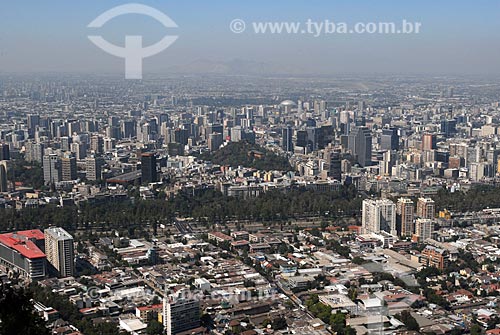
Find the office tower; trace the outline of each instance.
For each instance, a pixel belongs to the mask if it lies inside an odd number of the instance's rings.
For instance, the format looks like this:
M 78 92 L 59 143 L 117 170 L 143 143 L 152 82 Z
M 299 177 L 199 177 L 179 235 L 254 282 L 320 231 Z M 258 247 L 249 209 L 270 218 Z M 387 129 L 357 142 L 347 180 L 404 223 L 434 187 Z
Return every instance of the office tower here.
M 341 157 L 339 152 L 335 151 L 331 151 L 327 153 L 328 176 L 336 180 L 340 181 L 342 180 L 341 169 Z
M 34 137 L 37 126 L 39 126 L 40 122 L 40 117 L 39 115 L 29 114 L 27 117 L 27 124 L 29 137 L 32 138 Z
M 284 151 L 289 152 L 293 152 L 293 140 L 292 142 L 293 131 L 291 127 L 289 126 L 287 127 L 282 129 L 282 141 L 281 146 Z
M 296 135 L 296 146 L 302 147 L 306 147 L 307 145 L 307 131 L 303 130 L 297 130 Z
M 0 161 L 0 192 L 7 192 L 8 190 L 8 185 L 7 180 L 8 182 L 7 171 L 7 161 Z
M 435 201 L 430 198 L 419 198 L 417 204 L 417 217 L 424 219 L 434 219 L 435 215 Z
M 423 134 L 422 139 L 422 151 L 426 151 L 435 150 L 437 147 L 437 139 L 435 134 Z
M 371 131 L 366 127 L 355 127 L 350 134 L 348 140 L 348 146 L 354 156 L 356 156 L 357 162 L 362 168 L 371 164 L 371 158 L 372 142 Z
M 44 180 L 46 185 L 53 184 L 57 183 L 61 181 L 61 160 L 57 154 L 49 154 L 43 156 L 43 166 Z
M 418 242 L 422 242 L 428 239 L 432 238 L 432 234 L 434 230 L 434 224 L 433 220 L 429 219 L 420 219 L 420 218 L 416 220 L 415 228 L 416 227 L 415 233 L 418 237 Z
M 231 129 L 230 134 L 230 138 L 231 142 L 238 142 L 243 140 L 244 139 L 243 130 L 241 126 L 236 126 L 232 128 Z
M 93 181 L 97 181 L 101 180 L 102 176 L 102 167 L 104 164 L 104 159 L 100 157 L 97 157 L 94 155 L 91 156 L 86 158 L 86 178 L 89 180 Z
M 154 153 L 148 152 L 150 153 L 145 153 L 141 154 L 141 177 L 142 183 L 147 183 L 156 182 L 158 181 L 157 176 L 156 157 L 155 153 Z
M 188 143 L 189 135 L 189 131 L 188 129 L 184 129 L 178 128 L 174 130 L 174 138 L 175 142 L 183 145 L 187 145 Z
M 399 148 L 399 140 L 398 129 L 393 127 L 391 128 L 386 128 L 382 129 L 382 133 L 380 139 L 380 149 L 383 150 L 398 150 Z
M 31 141 L 27 141 L 25 147 L 25 158 L 28 162 L 32 162 L 36 161 L 38 162 L 42 162 L 43 158 L 44 149 L 44 145 L 40 143 L 35 143 Z
M 173 335 L 196 328 L 200 326 L 200 304 L 198 300 L 167 297 L 163 301 L 163 321 L 166 332 L 167 335 Z
M 74 250 L 73 237 L 61 227 L 52 227 L 47 229 L 44 231 L 45 239 L 45 251 L 47 260 L 54 268 L 60 277 L 74 276 Z
M 399 198 L 397 204 L 397 223 L 399 236 L 405 237 L 412 236 L 414 229 L 414 222 L 413 224 L 414 216 L 414 210 L 413 201 L 408 198 Z
M 108 119 L 108 125 L 112 127 L 114 127 L 118 126 L 119 120 L 120 119 L 116 116 L 109 116 Z
M 4 144 L 0 144 L 0 161 L 5 160 L 10 160 L 10 153 L 9 144 L 5 143 Z
M 61 148 L 62 151 L 70 151 L 70 145 L 72 142 L 72 138 L 67 136 L 65 136 L 60 138 L 61 144 L 60 148 Z
M 396 222 L 396 205 L 391 201 L 387 199 L 371 200 L 373 199 L 365 199 L 362 204 L 362 229 L 363 233 L 377 233 L 384 231 L 396 236 L 397 235 Z
M 208 124 L 205 128 L 205 138 L 207 141 L 210 135 L 210 134 L 217 133 L 223 134 L 224 130 L 224 128 L 222 124 Z
M 211 133 L 213 134 L 209 134 L 208 143 L 208 148 L 210 151 L 214 151 L 220 148 L 220 147 L 223 143 L 223 138 L 222 133 Z
M 76 159 L 74 155 L 75 154 L 69 153 L 71 154 L 66 153 L 61 159 L 61 180 L 64 181 L 69 181 L 76 180 L 77 178 L 77 168 Z
M 135 121 L 133 120 L 126 120 L 121 123 L 121 132 L 122 138 L 131 138 L 136 136 L 136 130 Z
M 456 127 L 457 121 L 453 119 L 454 120 L 445 120 L 441 121 L 441 132 L 447 138 L 452 136 L 457 133 Z
M 70 151 L 75 154 L 76 159 L 79 160 L 84 160 L 87 155 L 86 145 L 82 143 L 78 142 L 74 142 L 76 143 L 71 143 L 70 147 Z
M 397 156 L 394 151 L 385 151 L 382 156 L 383 156 L 381 161 L 379 161 L 379 175 L 384 176 L 391 176 L 392 174 L 392 169 L 395 164 L 396 164 Z
M 103 139 L 101 136 L 95 135 L 91 137 L 90 146 L 90 148 L 91 152 L 101 154 L 103 153 Z

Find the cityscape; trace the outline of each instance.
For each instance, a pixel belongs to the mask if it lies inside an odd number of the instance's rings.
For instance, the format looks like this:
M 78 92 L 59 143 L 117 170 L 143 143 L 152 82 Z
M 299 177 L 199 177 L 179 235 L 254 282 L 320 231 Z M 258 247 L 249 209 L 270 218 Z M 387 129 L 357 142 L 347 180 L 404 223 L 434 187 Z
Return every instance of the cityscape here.
M 258 60 L 207 61 L 200 59 L 185 66 L 155 67 L 143 58 L 144 71 L 131 66 L 126 52 L 125 65 L 109 71 L 53 71 L 46 68 L 19 70 L 9 55 L 0 69 L 0 334 L 253 335 L 276 334 L 346 335 L 383 334 L 417 335 L 500 334 L 500 85 L 497 63 L 482 64 L 493 70 L 472 72 L 472 65 L 463 63 L 463 71 L 423 71 L 419 63 L 403 72 L 384 70 L 373 63 L 373 71 L 317 72 L 309 68 L 303 71 L 283 60 L 283 68 Z M 152 16 L 169 28 L 177 27 L 169 17 L 143 4 L 120 5 L 113 10 Z M 251 20 L 239 15 L 227 22 L 233 35 L 248 38 Z M 169 41 L 174 56 L 186 31 Z M 412 21 L 425 35 L 426 18 Z M 123 59 L 105 55 L 122 65 Z M 127 35 L 124 51 L 133 38 Z

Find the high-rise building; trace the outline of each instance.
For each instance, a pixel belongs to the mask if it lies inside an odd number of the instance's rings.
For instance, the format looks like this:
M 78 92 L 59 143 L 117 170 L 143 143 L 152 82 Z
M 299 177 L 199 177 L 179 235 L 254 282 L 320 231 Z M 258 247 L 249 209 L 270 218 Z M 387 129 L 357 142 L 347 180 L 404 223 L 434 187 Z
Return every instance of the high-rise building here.
M 283 150 L 287 152 L 293 152 L 293 140 L 292 142 L 293 131 L 291 127 L 289 126 L 287 127 L 282 129 L 282 140 L 281 145 Z
M 336 180 L 340 181 L 342 180 L 341 169 L 341 157 L 339 152 L 337 151 L 331 151 L 327 153 L 328 176 Z
M 75 143 L 71 143 L 70 147 L 70 151 L 74 153 L 75 153 L 76 159 L 78 160 L 82 160 L 86 158 L 87 154 L 86 146 L 84 143 L 76 142 Z
M 364 127 L 355 127 L 350 134 L 348 140 L 348 146 L 352 153 L 356 158 L 359 165 L 363 167 L 367 166 L 371 164 L 372 144 L 372 139 L 371 132 L 368 128 L 363 126 Z
M 422 139 L 422 151 L 426 151 L 435 150 L 437 147 L 437 139 L 435 134 L 423 134 Z
M 74 275 L 74 250 L 73 237 L 66 231 L 63 228 L 57 227 L 46 228 L 44 232 L 45 238 L 45 252 L 47 257 L 47 261 L 54 267 L 60 277 L 68 277 Z
M 7 172 L 7 161 L 0 161 L 0 192 L 7 192 L 8 190 L 8 186 L 7 179 L 8 181 Z
M 102 176 L 102 167 L 104 164 L 104 159 L 100 157 L 97 157 L 94 155 L 91 156 L 86 158 L 86 177 L 88 180 L 95 181 L 101 180 Z
M 397 220 L 398 232 L 400 236 L 406 237 L 412 236 L 414 229 L 414 210 L 413 201 L 408 198 L 399 198 L 397 204 Z
M 141 156 L 141 177 L 142 183 L 146 183 L 157 182 L 158 180 L 157 173 L 156 158 L 156 154 L 154 153 L 149 152 L 147 153 L 142 153 Z
M 167 335 L 174 335 L 200 326 L 200 305 L 198 300 L 167 297 L 163 299 L 163 321 L 166 332 Z
M 220 148 L 220 147 L 223 143 L 223 137 L 222 133 L 213 133 L 208 135 L 208 148 L 210 151 L 214 151 Z
M 435 201 L 430 198 L 419 198 L 417 202 L 417 211 L 416 213 L 417 217 L 424 219 L 434 219 L 435 217 Z
M 30 114 L 27 116 L 27 124 L 29 137 L 32 138 L 34 137 L 37 126 L 39 126 L 40 122 L 40 115 Z
M 101 136 L 95 135 L 91 137 L 90 146 L 90 150 L 94 153 L 103 153 L 103 146 L 104 144 L 103 139 Z
M 0 144 L 0 161 L 5 160 L 10 160 L 10 151 L 9 144 L 5 143 L 4 144 Z
M 73 153 L 69 153 L 71 154 L 65 154 L 61 159 L 61 180 L 64 181 L 69 181 L 76 180 L 77 178 L 77 168 L 76 159 Z
M 367 199 L 362 202 L 362 229 L 363 233 L 377 233 L 384 231 L 395 236 L 397 235 L 396 222 L 396 205 L 388 199 L 381 199 L 377 200 Z
M 441 121 L 441 134 L 442 132 L 444 136 L 448 138 L 455 134 L 456 134 L 457 130 L 456 129 L 457 121 L 454 119 L 450 119 L 452 120 L 445 120 Z
M 398 129 L 394 127 L 390 127 L 392 128 L 386 128 L 382 129 L 382 133 L 380 139 L 380 149 L 383 150 L 398 150 L 399 148 L 399 140 Z
M 61 181 L 61 160 L 57 154 L 49 154 L 43 156 L 43 165 L 44 181 L 46 185 L 53 184 L 57 183 Z
M 415 234 L 418 238 L 418 242 L 422 242 L 426 240 L 432 238 L 432 234 L 434 230 L 434 221 L 430 219 L 417 219 L 416 221 L 415 228 L 416 226 L 415 232 Z
M 43 161 L 44 145 L 40 143 L 35 143 L 31 141 L 27 141 L 25 147 L 25 159 L 29 162 L 35 162 L 33 161 L 41 162 Z

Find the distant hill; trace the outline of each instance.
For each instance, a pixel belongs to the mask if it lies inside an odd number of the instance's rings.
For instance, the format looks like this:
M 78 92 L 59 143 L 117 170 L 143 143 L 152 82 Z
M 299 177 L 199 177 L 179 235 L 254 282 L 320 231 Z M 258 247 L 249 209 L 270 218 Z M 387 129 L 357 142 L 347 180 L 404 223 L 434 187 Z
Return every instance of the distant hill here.
M 245 141 L 240 142 L 231 142 L 226 146 L 214 152 L 201 154 L 200 158 L 204 160 L 210 161 L 215 164 L 233 166 L 231 167 L 241 166 L 249 168 L 255 168 L 259 170 L 270 170 L 289 171 L 293 170 L 286 157 L 282 157 L 256 144 L 252 144 Z

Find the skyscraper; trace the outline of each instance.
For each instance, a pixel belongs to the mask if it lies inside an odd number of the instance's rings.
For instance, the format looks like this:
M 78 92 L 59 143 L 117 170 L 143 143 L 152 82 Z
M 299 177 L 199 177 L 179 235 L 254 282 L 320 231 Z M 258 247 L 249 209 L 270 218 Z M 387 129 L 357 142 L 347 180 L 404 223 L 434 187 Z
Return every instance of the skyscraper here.
M 417 211 L 416 213 L 419 218 L 426 219 L 434 219 L 435 217 L 435 201 L 430 198 L 419 198 L 417 204 Z
M 293 131 L 291 127 L 289 126 L 287 127 L 282 129 L 282 141 L 281 145 L 283 150 L 287 152 L 292 152 L 293 150 L 293 140 L 292 142 Z
M 158 181 L 157 176 L 156 156 L 155 153 L 147 152 L 149 153 L 143 153 L 141 156 L 141 175 L 142 183 L 149 183 Z
M 341 170 L 341 157 L 339 152 L 337 151 L 331 151 L 327 154 L 328 176 L 339 181 L 343 180 L 342 179 Z
M 8 191 L 7 174 L 7 161 L 0 161 L 0 192 L 6 192 Z
M 61 162 L 59 156 L 56 154 L 49 154 L 44 156 L 43 157 L 43 166 L 44 180 L 46 185 L 53 184 L 57 183 L 61 181 Z
M 397 204 L 397 220 L 398 232 L 400 236 L 404 237 L 408 237 L 412 235 L 414 230 L 414 210 L 413 201 L 408 198 L 399 198 Z
M 0 144 L 0 161 L 5 160 L 10 160 L 10 153 L 9 144 L 5 143 L 4 144 Z
M 365 199 L 362 204 L 362 229 L 363 233 L 378 233 L 381 231 L 387 232 L 395 236 L 397 235 L 396 224 L 396 205 L 388 199 L 378 199 L 380 200 Z
M 51 227 L 44 230 L 45 240 L 45 252 L 47 257 L 47 261 L 54 267 L 60 277 L 74 276 L 74 250 L 73 237 L 61 227 Z
M 371 163 L 372 139 L 371 132 L 368 128 L 363 126 L 364 127 L 355 127 L 352 131 L 349 136 L 348 142 L 348 146 L 352 153 L 356 158 L 359 165 L 363 167 L 370 165 Z
M 76 180 L 77 178 L 77 168 L 76 159 L 73 153 L 66 153 L 61 159 L 61 180 L 64 181 L 69 181 Z
M 223 143 L 223 137 L 222 133 L 211 133 L 213 134 L 209 134 L 208 141 L 208 148 L 210 151 L 214 151 L 220 148 L 220 147 Z
M 436 135 L 434 134 L 423 134 L 422 139 L 422 151 L 426 151 L 435 150 L 437 147 L 437 142 Z
M 396 128 L 392 127 L 390 128 L 386 128 L 382 129 L 382 133 L 380 139 L 380 149 L 383 150 L 398 150 L 399 148 L 399 140 L 398 129 Z
M 104 161 L 103 158 L 93 155 L 91 156 L 86 158 L 86 177 L 88 180 L 95 181 L 101 180 L 102 176 L 102 166 L 104 165 Z

